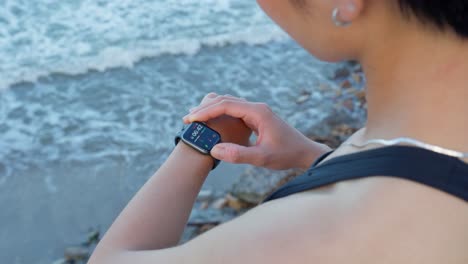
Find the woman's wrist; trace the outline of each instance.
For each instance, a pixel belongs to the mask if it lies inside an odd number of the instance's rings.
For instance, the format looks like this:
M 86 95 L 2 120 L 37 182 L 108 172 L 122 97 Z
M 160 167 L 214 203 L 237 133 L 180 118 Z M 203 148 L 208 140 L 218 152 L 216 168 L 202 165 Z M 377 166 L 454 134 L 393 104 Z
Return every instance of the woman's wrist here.
M 190 161 L 191 164 L 199 164 L 200 167 L 204 168 L 208 168 L 208 171 L 212 169 L 213 168 L 214 160 L 210 155 L 205 155 L 191 147 L 182 141 L 180 141 L 175 148 L 171 155 L 172 156 L 179 159 L 183 160 Z

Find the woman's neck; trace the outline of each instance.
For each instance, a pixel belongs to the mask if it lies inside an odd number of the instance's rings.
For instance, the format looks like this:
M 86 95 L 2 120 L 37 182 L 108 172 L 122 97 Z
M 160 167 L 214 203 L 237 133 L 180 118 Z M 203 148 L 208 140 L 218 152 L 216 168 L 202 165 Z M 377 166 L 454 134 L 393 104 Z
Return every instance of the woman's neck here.
M 439 36 L 422 32 L 388 40 L 376 50 L 369 50 L 362 62 L 367 78 L 368 122 L 365 130 L 364 139 L 379 138 L 411 137 L 430 143 L 462 151 L 468 151 L 468 42 L 453 38 Z

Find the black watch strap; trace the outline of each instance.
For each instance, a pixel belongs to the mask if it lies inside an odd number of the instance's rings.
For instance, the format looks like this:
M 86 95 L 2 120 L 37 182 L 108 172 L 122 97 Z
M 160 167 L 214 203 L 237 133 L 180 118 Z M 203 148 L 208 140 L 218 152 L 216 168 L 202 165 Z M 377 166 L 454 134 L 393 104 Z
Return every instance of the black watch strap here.
M 177 144 L 181 141 L 182 135 L 182 134 L 185 130 L 186 126 L 184 125 L 183 127 L 177 134 L 174 141 L 175 141 L 175 145 L 177 146 Z M 213 170 L 219 165 L 221 161 L 215 158 L 210 155 L 212 158 L 214 162 L 212 169 Z

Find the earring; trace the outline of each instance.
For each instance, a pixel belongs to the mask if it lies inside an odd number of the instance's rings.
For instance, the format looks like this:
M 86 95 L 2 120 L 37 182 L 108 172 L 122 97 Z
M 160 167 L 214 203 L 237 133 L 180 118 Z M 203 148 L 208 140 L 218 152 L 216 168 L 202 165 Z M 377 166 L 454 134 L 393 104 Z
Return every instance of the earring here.
M 338 27 L 346 27 L 352 24 L 351 22 L 346 22 L 342 21 L 339 17 L 339 8 L 335 8 L 332 13 L 332 20 L 334 24 Z

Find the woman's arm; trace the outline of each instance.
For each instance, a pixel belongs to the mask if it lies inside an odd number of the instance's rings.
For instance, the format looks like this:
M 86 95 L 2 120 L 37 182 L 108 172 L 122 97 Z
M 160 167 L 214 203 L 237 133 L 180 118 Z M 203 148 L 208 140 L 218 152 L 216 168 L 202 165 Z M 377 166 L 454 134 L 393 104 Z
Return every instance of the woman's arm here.
M 155 173 L 131 201 L 113 224 L 97 247 L 89 263 L 132 263 L 140 257 L 151 262 L 151 260 L 163 259 L 172 263 L 185 263 L 179 262 L 183 249 L 187 250 L 194 247 L 180 247 L 168 249 L 177 245 L 184 228 L 197 195 L 205 179 L 213 165 L 212 157 L 202 155 L 181 142 L 159 170 Z M 287 143 L 297 136 L 300 143 L 309 142 L 305 137 L 298 137 L 296 131 L 285 128 L 285 124 L 279 121 L 271 112 L 265 111 L 256 104 L 229 97 L 229 103 L 237 102 L 232 111 L 238 113 L 232 118 L 219 113 L 205 119 L 211 127 L 220 132 L 224 142 L 231 142 L 235 147 L 249 149 L 248 142 L 252 130 L 245 126 L 244 121 L 248 122 L 249 127 L 259 133 L 256 146 L 252 147 L 252 161 L 267 165 L 280 160 L 282 156 L 294 160 L 295 156 L 304 156 L 303 151 L 310 152 L 310 161 L 324 150 L 313 145 L 296 143 L 299 147 L 290 147 L 275 140 L 283 140 Z M 220 101 L 218 96 L 210 94 L 202 101 L 202 106 L 213 106 L 212 102 Z M 220 241 L 228 239 L 230 233 L 238 228 L 224 228 L 227 232 L 219 237 Z M 193 251 L 188 255 L 208 257 L 205 251 Z M 217 243 L 218 238 L 204 244 L 207 250 Z M 275 159 L 267 159 L 270 153 L 283 150 Z M 258 217 L 251 217 L 253 221 L 264 221 L 261 213 Z M 270 128 L 264 126 L 271 119 L 279 125 L 270 124 Z M 251 225 L 266 227 L 263 223 L 255 223 Z M 287 161 L 282 161 L 280 166 L 287 166 Z M 225 106 L 224 100 L 221 105 L 214 103 L 218 106 Z M 245 111 L 244 120 L 240 115 Z M 267 145 L 262 145 L 258 143 L 263 141 Z M 238 235 L 236 241 L 240 242 Z M 231 111 L 226 110 L 226 115 Z M 201 112 L 208 113 L 203 109 Z M 279 143 L 273 145 L 268 143 Z M 289 149 L 288 153 L 283 151 Z
M 115 221 L 97 248 L 92 258 L 121 251 L 160 249 L 177 245 L 189 216 L 192 206 L 203 183 L 213 165 L 212 157 L 202 155 L 184 143 L 179 143 L 162 167 L 152 176 L 131 201 Z
M 198 152 L 181 141 L 176 147 L 167 160 L 139 191 L 122 212 L 109 229 L 90 259 L 90 263 L 104 263 L 108 257 L 113 257 L 120 252 L 152 250 L 172 247 L 177 245 L 185 226 L 198 193 L 213 165 L 213 158 Z M 224 141 L 247 146 L 252 131 L 244 125 L 242 121 L 236 118 L 224 116 L 209 121 L 208 125 L 219 132 Z M 209 102 L 214 95 L 210 94 L 203 99 L 202 104 Z

